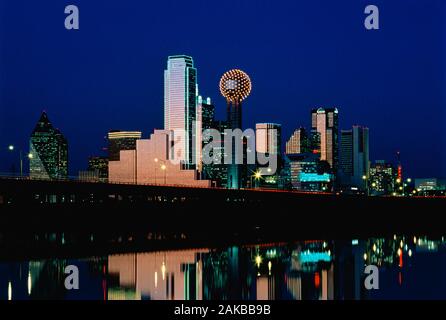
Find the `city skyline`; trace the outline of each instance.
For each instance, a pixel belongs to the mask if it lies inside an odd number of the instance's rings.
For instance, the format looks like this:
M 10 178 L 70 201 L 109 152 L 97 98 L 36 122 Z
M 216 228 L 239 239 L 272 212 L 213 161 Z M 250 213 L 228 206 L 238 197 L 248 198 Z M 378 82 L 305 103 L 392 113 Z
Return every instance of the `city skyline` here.
M 348 308 L 359 306 L 358 315 L 368 310 L 359 304 L 363 301 L 446 300 L 446 229 L 437 214 L 446 202 L 446 0 L 343 0 L 227 0 L 222 2 L 205 0 L 128 1 L 78 0 L 67 3 L 59 1 L 0 0 L 0 304 L 17 305 L 25 301 L 90 301 L 141 300 L 151 313 L 172 316 L 218 317 L 222 315 L 289 318 L 305 303 L 312 312 L 348 301 Z
M 94 42 L 103 32 L 94 28 L 92 12 L 96 12 L 98 6 L 81 1 L 83 24 L 78 34 L 66 34 L 64 29 L 52 28 L 59 22 L 50 18 L 33 31 L 19 26 L 24 18 L 34 20 L 30 12 L 40 12 L 51 6 L 44 4 L 29 4 L 23 17 L 16 16 L 22 9 L 19 4 L 4 4 L 9 15 L 1 20 L 5 25 L 1 40 L 8 42 L 8 48 L 2 47 L 0 56 L 3 76 L 0 80 L 1 96 L 0 145 L 6 148 L 10 143 L 26 151 L 30 130 L 43 109 L 49 112 L 52 120 L 65 134 L 70 144 L 70 170 L 72 175 L 87 167 L 89 156 L 96 155 L 104 143 L 102 139 L 110 129 L 141 130 L 147 136 L 153 129 L 162 127 L 163 112 L 162 75 L 165 68 L 165 57 L 171 54 L 183 53 L 193 56 L 201 95 L 212 98 L 219 119 L 224 112 L 225 102 L 218 94 L 218 80 L 224 71 L 236 67 L 244 68 L 256 84 L 244 110 L 247 127 L 255 128 L 255 123 L 270 122 L 282 124 L 284 140 L 299 126 L 310 127 L 307 110 L 322 106 L 337 106 L 341 113 L 339 129 L 347 129 L 356 124 L 370 127 L 370 161 L 381 159 L 394 163 L 396 151 L 400 151 L 404 168 L 413 177 L 445 177 L 443 125 L 445 94 L 442 90 L 444 62 L 440 59 L 444 50 L 440 40 L 443 34 L 437 18 L 422 16 L 420 21 L 430 21 L 401 33 L 401 28 L 408 29 L 403 18 L 388 19 L 377 33 L 367 33 L 361 26 L 363 19 L 362 4 L 345 7 L 324 2 L 323 11 L 315 4 L 298 5 L 287 1 L 281 3 L 298 17 L 291 21 L 286 11 L 268 3 L 261 4 L 255 14 L 249 13 L 250 5 L 237 5 L 249 22 L 252 38 L 243 43 L 241 34 L 231 41 L 219 37 L 223 31 L 215 22 L 208 28 L 196 28 L 196 33 L 185 42 L 173 34 L 173 27 L 167 25 L 165 30 L 135 29 L 140 24 L 126 19 L 138 13 L 125 5 L 123 18 L 130 25 L 118 27 L 109 24 L 110 32 L 96 46 Z M 225 4 L 220 12 L 213 4 L 193 3 L 192 10 L 210 13 L 199 22 L 204 24 L 211 19 L 222 23 L 231 4 Z M 257 20 L 270 11 L 272 21 L 280 22 L 279 27 L 295 30 L 295 41 L 284 41 L 285 37 L 273 23 L 269 32 Z M 420 4 L 400 5 L 383 3 L 389 16 L 401 9 L 408 17 L 418 11 Z M 1 153 L 0 171 L 9 171 L 13 157 L 6 150 Z M 26 42 L 13 38 L 14 30 L 11 25 L 17 26 L 19 32 L 34 41 Z M 35 49 L 39 53 L 26 62 L 28 49 Z M 431 12 L 443 9 L 444 3 L 434 2 Z M 413 48 L 410 43 L 422 40 L 424 48 Z M 168 12 L 174 17 L 180 17 L 181 7 Z M 160 48 L 152 50 L 150 43 L 165 43 Z M 59 66 L 66 64 L 72 66 L 65 74 Z M 157 4 L 154 11 L 165 9 L 166 4 Z M 54 62 L 54 67 L 42 69 L 50 60 Z M 321 43 L 315 43 L 312 34 L 318 34 Z M 118 15 L 114 8 L 108 8 L 106 13 Z M 340 18 L 339 24 L 333 24 L 332 15 Z M 125 50 L 114 47 L 123 40 Z M 73 46 L 90 48 L 87 52 L 82 49 L 72 50 Z M 133 57 L 119 62 L 118 57 Z M 397 33 L 399 42 L 391 43 Z M 322 47 L 327 49 L 324 54 L 318 53 Z M 312 32 L 305 34 L 308 27 L 314 28 Z

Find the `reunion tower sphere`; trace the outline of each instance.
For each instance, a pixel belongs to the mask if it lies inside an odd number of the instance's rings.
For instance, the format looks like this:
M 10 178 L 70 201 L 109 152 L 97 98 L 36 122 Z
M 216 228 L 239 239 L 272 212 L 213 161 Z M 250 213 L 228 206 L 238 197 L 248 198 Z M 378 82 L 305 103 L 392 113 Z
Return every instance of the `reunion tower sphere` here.
M 242 101 L 248 97 L 251 92 L 252 86 L 251 81 L 249 77 L 246 73 L 241 70 L 237 69 L 233 69 L 225 73 L 222 77 L 220 81 L 220 91 L 223 96 L 230 102 L 237 103 Z

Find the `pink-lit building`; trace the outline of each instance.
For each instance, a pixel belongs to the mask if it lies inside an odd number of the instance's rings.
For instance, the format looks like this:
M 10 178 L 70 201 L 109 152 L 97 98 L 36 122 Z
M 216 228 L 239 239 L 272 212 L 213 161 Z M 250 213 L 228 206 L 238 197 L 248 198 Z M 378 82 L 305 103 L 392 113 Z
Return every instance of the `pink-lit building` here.
M 171 158 L 170 151 L 171 131 L 165 130 L 157 130 L 151 135 L 149 139 L 141 139 L 136 141 L 136 150 L 120 151 L 120 161 L 109 161 L 109 181 L 113 183 L 153 184 L 166 185 L 180 185 L 198 187 L 211 187 L 211 180 L 199 180 L 199 176 L 197 170 L 183 170 L 181 164 L 170 160 Z
M 197 260 L 197 255 L 208 253 L 208 249 L 202 249 L 198 250 L 191 250 L 164 252 L 143 253 L 119 255 L 112 255 L 108 257 L 108 268 L 109 274 L 119 279 L 118 287 L 108 288 L 108 300 L 122 300 L 127 299 L 138 300 L 142 297 L 149 297 L 153 300 L 188 300 L 192 299 L 203 300 L 203 264 L 202 260 Z

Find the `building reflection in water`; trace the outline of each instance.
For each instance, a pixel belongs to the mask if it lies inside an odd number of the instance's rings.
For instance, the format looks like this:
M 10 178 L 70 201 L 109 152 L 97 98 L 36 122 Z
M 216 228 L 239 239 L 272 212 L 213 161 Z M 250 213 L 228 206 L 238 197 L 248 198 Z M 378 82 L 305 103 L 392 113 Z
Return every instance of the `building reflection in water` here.
M 198 249 L 144 253 L 115 254 L 109 256 L 83 259 L 47 260 L 27 262 L 0 262 L 0 300 L 55 299 L 134 300 L 227 300 L 231 299 L 246 300 L 319 300 L 424 298 L 421 294 L 427 294 L 429 298 L 446 299 L 446 252 L 444 239 L 432 240 L 425 237 L 395 236 L 389 239 L 373 238 L 365 240 L 335 241 L 310 241 L 280 244 L 265 244 L 253 246 L 235 246 L 223 249 Z M 364 289 L 364 266 L 375 263 L 380 269 L 380 291 L 368 291 Z M 71 264 L 78 266 L 80 274 L 80 290 L 67 291 L 64 287 L 65 267 Z M 426 281 L 431 285 L 427 289 Z
M 112 255 L 108 257 L 108 269 L 110 285 L 108 292 L 108 298 L 112 300 L 128 298 L 133 299 L 170 300 L 195 300 L 202 299 L 203 295 L 202 286 L 202 263 L 201 256 L 207 250 L 187 250 L 183 251 L 175 251 L 148 253 L 129 254 L 121 255 Z

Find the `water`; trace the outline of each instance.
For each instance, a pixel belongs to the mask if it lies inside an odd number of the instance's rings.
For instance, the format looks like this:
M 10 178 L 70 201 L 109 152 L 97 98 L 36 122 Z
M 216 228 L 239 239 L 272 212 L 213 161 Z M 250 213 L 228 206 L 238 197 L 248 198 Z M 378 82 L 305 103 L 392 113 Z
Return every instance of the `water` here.
M 56 299 L 67 300 L 77 299 L 108 300 L 222 300 L 232 299 L 253 300 L 316 300 L 369 299 L 446 299 L 446 243 L 443 238 L 413 237 L 395 236 L 389 239 L 375 238 L 364 240 L 332 241 L 320 240 L 227 247 L 117 254 L 77 259 L 47 259 L 17 262 L 0 262 L 0 300 Z M 379 290 L 366 290 L 364 286 L 364 267 L 370 263 L 379 267 Z M 76 265 L 79 270 L 79 290 L 66 290 L 64 284 L 66 275 L 64 271 L 67 265 Z

